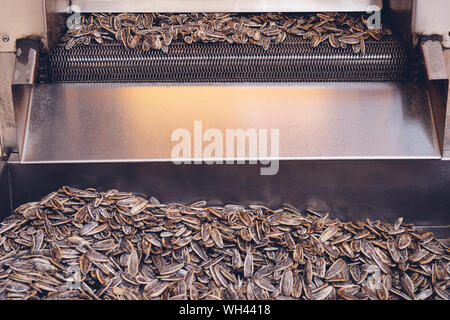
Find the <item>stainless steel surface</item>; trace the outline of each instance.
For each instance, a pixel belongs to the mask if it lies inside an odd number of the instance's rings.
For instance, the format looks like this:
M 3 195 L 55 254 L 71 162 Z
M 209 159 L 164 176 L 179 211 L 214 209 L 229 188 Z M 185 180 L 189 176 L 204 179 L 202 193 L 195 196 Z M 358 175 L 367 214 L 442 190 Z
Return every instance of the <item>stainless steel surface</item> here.
M 16 125 L 17 142 L 17 146 L 15 152 L 19 152 L 21 154 L 23 150 L 25 133 L 26 128 L 28 121 L 28 113 L 29 107 L 31 100 L 31 96 L 33 89 L 33 87 L 29 85 L 17 85 L 12 87 L 14 106 L 14 110 Z
M 428 78 L 430 80 L 448 80 L 449 76 L 447 72 L 446 64 L 441 43 L 438 41 L 429 40 L 421 43 L 421 47 L 423 55 Z
M 66 27 L 67 11 L 70 5 L 70 0 L 43 0 L 44 2 L 45 15 L 46 39 L 45 44 L 45 48 L 51 50 L 56 44 L 59 40 L 62 33 Z M 58 8 L 65 8 L 63 12 L 58 12 Z
M 27 38 L 35 40 L 41 40 L 44 47 L 47 46 L 46 36 L 47 28 L 45 15 L 44 0 L 0 0 L 0 36 L 8 35 L 9 41 L 0 41 L 0 52 L 16 52 L 16 40 Z
M 438 35 L 442 37 L 442 43 L 445 47 L 450 48 L 450 20 L 448 16 L 450 9 L 450 1 L 446 0 L 435 0 L 431 1 L 427 0 L 415 0 L 414 13 L 414 17 L 412 26 L 413 32 L 422 35 Z
M 427 93 L 432 111 L 433 121 L 435 125 L 436 130 L 436 134 L 439 144 L 440 150 L 443 150 L 444 140 L 444 136 L 446 121 L 446 117 L 447 101 L 449 82 L 448 80 L 433 80 L 426 82 Z
M 37 41 L 20 40 L 18 44 L 18 49 L 16 55 L 14 72 L 12 82 L 9 86 L 12 93 L 12 100 L 14 108 L 16 143 L 17 144 L 13 151 L 14 152 L 22 152 L 23 146 L 25 129 L 27 121 L 27 115 L 28 109 L 31 99 L 31 95 L 36 76 L 37 62 L 37 52 L 40 45 Z
M 12 81 L 12 85 L 34 85 L 36 73 L 37 61 L 37 50 L 33 48 L 27 47 L 23 47 L 18 50 L 16 54 L 16 59 L 13 77 Z
M 11 87 L 15 63 L 15 54 L 7 52 L 0 52 L 0 69 L 1 73 L 0 80 L 0 157 L 4 156 L 9 152 L 17 150 L 17 142 L 14 111 Z
M 417 44 L 420 37 L 424 35 L 427 36 L 432 36 L 436 35 L 442 37 L 442 45 L 447 48 L 450 47 L 450 21 L 448 18 L 448 13 L 450 9 L 450 2 L 447 0 L 386 0 L 383 12 L 389 18 L 389 22 L 397 33 L 401 34 L 406 42 Z
M 448 160 L 450 160 L 450 86 L 448 81 L 447 84 L 447 89 L 444 93 L 445 96 L 445 92 L 447 93 L 446 98 L 444 95 L 445 106 L 446 104 L 445 113 L 445 129 L 444 138 L 443 155 L 443 159 Z M 446 62 L 447 73 L 450 75 L 450 49 L 448 49 L 444 51 L 444 55 Z
M 415 0 L 386 0 L 387 6 L 383 12 L 386 17 L 391 25 L 392 25 L 393 31 L 402 36 L 403 40 L 410 45 L 412 41 L 412 24 L 413 18 L 414 4 Z
M 342 11 L 362 11 L 373 10 L 374 6 L 382 7 L 382 0 L 323 0 L 319 1 L 315 0 L 279 0 L 275 1 L 271 0 L 198 0 L 155 0 L 151 1 L 133 0 L 71 0 L 72 5 L 78 6 L 82 12 L 299 12 Z M 59 12 L 66 12 L 67 8 L 62 1 L 57 7 Z
M 177 142 L 171 142 L 171 134 L 175 129 L 184 128 L 190 131 L 192 136 L 194 121 L 203 121 L 203 131 L 213 127 L 225 134 L 225 129 L 280 129 L 280 159 L 439 159 L 440 155 L 427 98 L 423 89 L 412 84 L 376 83 L 314 83 L 242 84 L 142 85 L 103 85 L 99 84 L 71 85 L 37 85 L 34 89 L 28 114 L 21 160 L 25 163 L 52 162 L 170 161 L 172 149 Z
M 439 146 L 442 151 L 443 157 L 445 157 L 444 147 L 445 141 L 445 131 L 449 84 L 449 74 L 447 70 L 447 65 L 445 60 L 444 51 L 440 42 L 438 41 L 429 40 L 421 43 L 422 56 L 423 55 L 426 72 L 425 77 L 427 92 L 432 110 L 433 118 L 435 125 L 437 138 L 439 142 Z
M 450 237 L 449 193 L 450 183 L 450 162 L 435 160 L 385 160 L 383 161 L 281 161 L 278 175 L 272 176 L 261 176 L 257 166 L 247 165 L 185 165 L 177 166 L 169 163 L 51 164 L 21 164 L 17 162 L 9 162 L 13 194 L 13 207 L 31 201 L 35 201 L 64 185 L 82 188 L 94 187 L 101 191 L 105 191 L 111 188 L 138 193 L 148 197 L 153 196 L 164 202 L 174 202 L 191 203 L 202 198 L 213 204 L 239 203 L 245 205 L 252 203 L 264 203 L 274 207 L 289 203 L 301 209 L 307 207 L 329 211 L 331 216 L 344 221 L 369 218 L 393 222 L 400 216 L 404 216 L 406 222 L 412 222 L 418 225 L 432 227 L 442 237 Z
M 0 160 L 0 221 L 11 213 L 12 207 L 10 192 L 10 188 L 8 176 L 7 164 L 4 160 Z

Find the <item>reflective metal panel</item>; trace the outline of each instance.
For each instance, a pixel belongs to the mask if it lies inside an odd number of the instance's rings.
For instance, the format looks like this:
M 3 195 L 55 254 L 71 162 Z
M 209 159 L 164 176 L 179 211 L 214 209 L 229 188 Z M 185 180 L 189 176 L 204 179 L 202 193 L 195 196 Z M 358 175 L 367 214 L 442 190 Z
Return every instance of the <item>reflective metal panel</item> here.
M 450 12 L 450 2 L 447 0 L 437 0 L 431 1 L 419 0 L 415 0 L 414 18 L 412 23 L 413 31 L 418 34 L 429 35 L 438 35 L 442 36 L 442 43 L 445 47 L 450 48 L 450 21 L 447 14 Z
M 155 0 L 151 1 L 133 0 L 71 0 L 72 5 L 79 6 L 82 12 L 300 12 L 341 11 L 366 11 L 372 9 L 374 5 L 382 9 L 382 0 L 279 0 L 275 1 L 271 0 L 198 0 Z M 60 12 L 65 12 L 67 8 L 61 0 L 58 8 Z
M 115 85 L 37 85 L 34 89 L 27 122 L 21 159 L 23 163 L 45 162 L 170 161 L 172 149 L 178 142 L 171 142 L 171 134 L 178 128 L 187 129 L 194 138 L 194 121 L 202 121 L 203 133 L 208 129 L 218 129 L 225 137 L 226 129 L 279 129 L 279 159 L 386 159 L 409 158 L 441 158 L 427 99 L 420 87 L 410 84 L 374 83 L 291 83 L 283 84 Z
M 446 97 L 446 101 L 444 101 L 444 105 L 446 105 L 445 112 L 446 113 L 445 120 L 444 146 L 443 149 L 443 156 L 446 160 L 450 160 L 450 87 L 447 82 L 447 90 L 443 95 L 445 98 L 445 93 L 447 93 Z M 446 60 L 447 72 L 450 76 L 450 49 L 444 51 L 444 55 Z
M 0 221 L 7 216 L 12 212 L 10 193 L 10 188 L 7 169 L 7 165 L 5 161 L 1 160 L 0 161 Z
M 17 150 L 17 140 L 16 133 L 14 109 L 11 86 L 13 76 L 16 57 L 14 53 L 6 52 L 0 52 L 0 68 L 1 72 L 0 81 L 0 157 L 4 156 L 12 151 Z
M 43 45 L 46 46 L 46 31 L 44 0 L 2 0 L 0 3 L 0 52 L 16 52 L 16 40 L 26 38 L 36 40 L 42 40 Z
M 64 185 L 81 188 L 94 187 L 101 191 L 105 191 L 111 188 L 138 193 L 148 197 L 153 196 L 164 202 L 176 202 L 191 203 L 197 200 L 204 199 L 213 204 L 239 203 L 244 205 L 257 202 L 276 207 L 289 203 L 301 209 L 307 207 L 330 211 L 330 216 L 344 221 L 369 218 L 392 222 L 400 216 L 405 216 L 405 222 L 411 222 L 421 226 L 450 226 L 449 210 L 450 206 L 450 162 L 435 160 L 416 160 L 370 161 L 281 161 L 278 175 L 270 176 L 260 176 L 259 166 L 253 165 L 183 165 L 177 166 L 171 163 L 48 164 L 31 164 L 9 163 L 12 177 L 14 193 L 14 207 L 26 202 L 35 201 Z M 449 228 L 445 230 L 436 229 L 432 232 L 439 232 L 442 237 L 450 236 Z

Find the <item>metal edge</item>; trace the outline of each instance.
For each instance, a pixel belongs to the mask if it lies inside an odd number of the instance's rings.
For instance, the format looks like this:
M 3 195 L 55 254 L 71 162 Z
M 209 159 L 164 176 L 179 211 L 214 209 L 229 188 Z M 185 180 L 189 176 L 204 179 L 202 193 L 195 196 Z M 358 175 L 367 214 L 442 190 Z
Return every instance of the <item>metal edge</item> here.
M 242 164 L 281 161 L 362 161 L 375 160 L 380 161 L 384 160 L 388 161 L 403 160 L 441 160 L 442 158 L 436 155 L 437 156 L 417 156 L 405 157 L 373 156 L 367 157 L 353 156 L 344 156 L 304 157 L 290 157 L 256 158 L 200 158 L 178 159 L 172 159 L 168 158 L 160 159 L 123 159 L 111 160 L 107 159 L 97 160 L 50 160 L 46 161 L 32 160 L 23 160 L 18 162 L 25 164 L 107 164 L 130 163 L 170 163 L 175 161 L 190 165 L 191 164 L 202 163 L 225 164 Z
M 443 106 L 447 108 L 445 109 L 444 109 L 446 113 L 444 117 L 445 125 L 444 133 L 443 150 L 443 159 L 446 160 L 450 160 L 450 89 L 449 80 L 447 83 L 446 100 L 446 104 Z M 444 55 L 446 63 L 447 72 L 450 76 L 450 49 L 448 49 L 444 51 Z
M 0 157 L 9 155 L 8 154 L 17 150 L 17 142 L 15 122 L 14 109 L 11 86 L 16 58 L 14 53 L 10 52 L 0 52 L 0 68 L 2 75 L 0 78 Z
M 38 54 L 37 45 L 30 41 L 25 40 L 20 44 L 18 44 L 18 49 L 16 55 L 16 59 L 12 81 L 12 85 L 34 85 L 37 68 L 37 58 Z
M 22 155 L 25 141 L 26 134 L 26 130 L 29 120 L 29 111 L 32 102 L 32 98 L 33 86 L 27 85 L 19 85 L 12 88 L 14 104 L 15 112 L 16 129 L 17 139 L 17 150 L 12 154 Z
M 421 43 L 421 47 L 427 72 L 428 80 L 448 80 L 449 76 L 447 72 L 445 59 L 442 46 L 439 41 L 428 40 Z
M 8 166 L 6 161 L 0 160 L 0 221 L 7 216 L 12 212 L 12 203 L 11 194 L 10 181 L 8 173 Z
M 18 152 L 22 154 L 27 124 L 29 119 L 28 117 L 30 108 L 33 89 L 35 81 L 37 65 L 37 55 L 39 44 L 37 41 L 22 40 L 19 41 L 16 59 L 13 82 L 11 88 L 14 111 L 16 133 L 17 141 L 17 148 L 12 152 Z
M 251 0 L 158 0 L 149 1 L 131 0 L 124 1 L 120 0 L 72 0 L 71 4 L 80 8 L 81 12 L 298 12 L 343 11 L 357 11 L 361 12 L 372 11 L 377 7 L 382 10 L 383 4 L 382 0 L 304 0 L 300 1 L 290 0 L 261 0 L 257 1 Z M 58 12 L 67 12 L 67 5 L 62 1 L 56 3 L 56 8 Z

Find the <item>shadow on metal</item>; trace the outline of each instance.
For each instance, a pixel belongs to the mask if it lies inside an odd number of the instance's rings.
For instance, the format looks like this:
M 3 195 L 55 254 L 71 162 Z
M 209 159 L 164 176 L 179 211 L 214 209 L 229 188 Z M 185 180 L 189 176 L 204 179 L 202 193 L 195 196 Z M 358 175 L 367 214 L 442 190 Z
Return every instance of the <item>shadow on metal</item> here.
M 9 184 L 7 165 L 4 161 L 0 160 L 0 221 L 4 219 L 5 217 L 9 215 L 12 210 L 11 204 L 10 189 L 10 182 Z
M 279 172 L 276 176 L 260 176 L 260 167 L 255 165 L 183 165 L 179 166 L 169 163 L 39 164 L 29 164 L 9 163 L 13 194 L 12 202 L 14 207 L 27 202 L 38 200 L 45 195 L 65 185 L 81 188 L 95 187 L 98 191 L 105 191 L 111 188 L 134 192 L 148 197 L 154 196 L 164 203 L 174 202 L 189 203 L 203 198 L 211 204 L 239 203 L 245 205 L 252 203 L 264 203 L 276 208 L 286 202 L 302 210 L 308 207 L 323 211 L 329 211 L 332 218 L 338 218 L 343 221 L 369 218 L 392 222 L 399 216 L 404 216 L 405 221 L 430 228 L 442 237 L 450 236 L 449 229 L 445 227 L 450 225 L 450 162 L 429 160 L 399 160 L 397 161 L 282 161 Z

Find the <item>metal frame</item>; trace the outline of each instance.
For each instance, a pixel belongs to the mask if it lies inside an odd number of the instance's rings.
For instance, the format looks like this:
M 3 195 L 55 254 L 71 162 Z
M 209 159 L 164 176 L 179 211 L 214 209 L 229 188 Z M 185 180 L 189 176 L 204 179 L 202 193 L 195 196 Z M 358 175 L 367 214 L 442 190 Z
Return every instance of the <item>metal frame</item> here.
M 438 35 L 442 37 L 442 45 L 447 48 L 450 48 L 450 21 L 447 14 L 450 12 L 450 2 L 447 0 L 435 0 L 431 1 L 427 0 L 414 0 L 414 8 L 412 25 L 412 29 L 414 33 L 425 36 Z
M 444 145 L 450 143 L 445 140 L 445 126 L 449 124 L 446 120 L 446 108 L 449 85 L 449 78 L 443 49 L 441 44 L 439 41 L 427 40 L 420 43 L 426 71 L 426 86 L 436 130 L 436 134 L 439 142 L 441 153 L 445 159 Z
M 34 84 L 37 65 L 37 55 L 39 44 L 37 41 L 25 40 L 20 40 L 19 49 L 16 54 L 7 52 L 0 53 L 0 70 L 4 73 L 0 80 L 0 156 L 5 157 L 12 152 L 18 152 L 21 143 L 24 121 L 21 111 L 23 110 L 22 106 L 27 105 L 31 96 L 31 91 Z
M 381 9 L 383 4 L 381 0 L 275 0 L 211 0 L 154 0 L 150 1 L 134 0 L 72 0 L 71 4 L 80 8 L 81 12 L 299 12 L 342 11 L 364 11 L 372 10 L 376 7 Z M 57 3 L 57 11 L 62 12 L 66 12 L 67 8 L 64 3 Z
M 11 87 L 16 59 L 15 53 L 5 52 L 0 52 L 0 68 L 2 75 L 0 78 L 0 157 L 4 157 L 11 152 L 17 151 L 16 123 L 14 113 L 14 107 Z
M 4 218 L 8 216 L 12 211 L 12 201 L 10 191 L 10 183 L 8 173 L 8 167 L 7 162 L 0 160 L 0 222 Z
M 47 43 L 46 40 L 47 29 L 44 0 L 1 0 L 0 5 L 0 52 L 16 52 L 16 42 L 17 40 L 26 38 L 36 40 L 41 40 L 45 47 Z
M 444 106 L 446 106 L 445 111 L 445 129 L 444 136 L 443 155 L 443 159 L 446 160 L 450 160 L 450 88 L 449 81 L 447 81 L 447 84 L 446 91 L 444 91 L 444 94 L 447 93 L 446 100 L 446 102 L 444 102 Z M 446 61 L 447 72 L 450 76 L 450 49 L 448 49 L 444 51 L 445 62 Z M 444 89 L 442 90 L 445 90 L 445 86 Z

